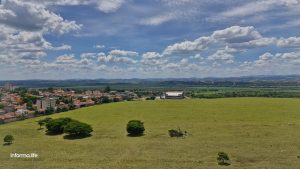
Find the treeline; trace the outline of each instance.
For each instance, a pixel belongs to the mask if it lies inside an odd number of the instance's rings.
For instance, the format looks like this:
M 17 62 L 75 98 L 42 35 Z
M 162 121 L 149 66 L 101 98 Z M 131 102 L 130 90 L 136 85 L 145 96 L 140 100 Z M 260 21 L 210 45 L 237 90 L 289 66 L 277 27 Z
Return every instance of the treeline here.
M 227 92 L 209 93 L 201 93 L 193 92 L 191 93 L 191 97 L 196 98 L 219 98 L 236 97 L 265 97 L 284 98 L 300 98 L 300 92 L 294 92 L 276 91 L 225 91 Z

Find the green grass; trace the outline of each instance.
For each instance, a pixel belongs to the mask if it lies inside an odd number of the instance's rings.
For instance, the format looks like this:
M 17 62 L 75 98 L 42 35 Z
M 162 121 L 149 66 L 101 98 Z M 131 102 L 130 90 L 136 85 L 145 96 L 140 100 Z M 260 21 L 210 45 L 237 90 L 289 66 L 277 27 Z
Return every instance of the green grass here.
M 37 168 L 50 169 L 62 168 L 67 169 L 75 168 L 106 169 L 127 169 L 131 168 L 146 169 L 186 169 L 203 168 L 207 169 L 220 168 L 235 168 L 239 169 L 246 168 L 299 169 L 300 163 L 300 138 L 300 125 L 289 125 L 289 123 L 300 123 L 300 99 L 237 98 L 226 99 L 206 99 L 124 102 L 108 104 L 80 109 L 64 113 L 52 115 L 52 117 L 70 117 L 92 125 L 94 129 L 93 136 L 88 138 L 73 140 L 63 139 L 63 135 L 51 136 L 45 134 L 45 130 L 37 130 L 39 127 L 36 122 L 39 118 L 6 124 L 0 126 L 0 133 L 1 139 L 7 134 L 12 134 L 15 138 L 14 144 L 0 147 L 0 168 L 10 169 L 29 168 L 33 169 Z M 145 136 L 139 137 L 127 137 L 125 128 L 127 123 L 130 119 L 137 119 L 145 122 Z M 218 166 L 216 160 L 218 151 L 225 151 L 231 159 L 232 165 L 225 167 Z M 168 129 L 177 129 L 177 126 L 191 134 L 184 139 L 170 138 L 167 134 Z M 9 157 L 11 152 L 22 153 L 37 153 L 40 157 L 36 159 L 17 159 Z

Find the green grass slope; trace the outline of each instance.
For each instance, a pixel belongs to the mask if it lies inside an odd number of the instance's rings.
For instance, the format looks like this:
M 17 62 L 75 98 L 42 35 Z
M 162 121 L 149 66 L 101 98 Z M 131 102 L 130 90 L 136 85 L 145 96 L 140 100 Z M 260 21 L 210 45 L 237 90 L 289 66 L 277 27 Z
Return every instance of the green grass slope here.
M 39 130 L 36 122 L 39 118 L 6 124 L 0 126 L 0 133 L 1 139 L 7 134 L 12 134 L 15 138 L 14 144 L 7 146 L 1 145 L 0 152 L 0 168 L 11 169 L 28 168 L 35 169 L 54 169 L 58 168 L 67 169 L 76 168 L 103 169 L 128 169 L 132 168 L 147 169 L 162 169 L 229 168 L 246 168 L 299 169 L 300 163 L 300 124 L 300 99 L 241 98 L 233 98 L 231 99 L 173 100 L 153 101 L 123 102 L 89 107 L 54 115 L 50 117 L 70 117 L 92 125 L 94 129 L 93 136 L 88 138 L 73 140 L 63 139 L 63 135 L 51 136 L 45 134 L 45 129 Z M 130 119 L 137 119 L 145 122 L 145 136 L 139 137 L 127 137 L 125 128 L 127 123 Z M 225 151 L 230 157 L 233 165 L 222 167 L 217 165 L 216 159 L 218 151 Z M 170 138 L 166 131 L 178 128 L 189 131 L 190 135 L 184 139 Z M 26 159 L 10 158 L 10 153 L 37 153 L 40 157 L 36 159 Z

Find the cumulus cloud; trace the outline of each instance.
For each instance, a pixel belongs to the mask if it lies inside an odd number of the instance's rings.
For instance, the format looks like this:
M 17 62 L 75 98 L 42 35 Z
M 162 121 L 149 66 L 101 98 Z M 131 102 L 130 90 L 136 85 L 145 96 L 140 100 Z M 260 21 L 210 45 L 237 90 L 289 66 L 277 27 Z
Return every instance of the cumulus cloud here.
M 105 55 L 105 53 L 99 53 L 98 56 L 98 60 L 99 62 L 112 63 L 120 63 L 133 64 L 139 62 L 136 60 L 131 58 L 138 56 L 138 54 L 137 52 L 121 50 L 111 50 L 108 55 Z
M 233 54 L 237 52 L 237 50 L 232 48 L 227 47 L 224 49 L 220 49 L 218 50 L 213 54 L 209 56 L 208 55 L 208 60 L 215 61 L 225 61 L 227 63 L 232 63 L 234 62 L 234 58 Z
M 247 42 L 252 40 L 259 39 L 262 37 L 259 32 L 255 30 L 253 26 L 242 27 L 240 26 L 233 26 L 222 30 L 218 30 L 213 32 L 212 37 L 213 38 L 217 40 L 224 40 L 225 42 L 232 43 L 238 43 Z
M 300 47 L 300 37 L 292 37 L 288 38 L 284 39 L 286 38 L 280 38 L 277 43 L 278 46 L 281 47 Z
M 82 27 L 74 21 L 69 21 L 64 19 L 60 16 L 48 10 L 47 10 L 45 6 L 39 5 L 18 0 L 6 0 L 0 8 L 0 13 L 6 13 L 5 17 L 0 17 L 0 24 L 6 25 L 10 27 L 14 28 L 18 30 L 35 31 L 42 31 L 46 32 L 50 31 L 55 34 L 59 35 L 73 31 L 79 30 Z
M 201 51 L 207 48 L 209 44 L 211 44 L 213 41 L 211 37 L 201 37 L 193 41 L 186 41 L 178 43 L 176 43 L 167 47 L 164 51 L 163 54 L 169 55 L 172 54 L 177 53 L 190 52 Z

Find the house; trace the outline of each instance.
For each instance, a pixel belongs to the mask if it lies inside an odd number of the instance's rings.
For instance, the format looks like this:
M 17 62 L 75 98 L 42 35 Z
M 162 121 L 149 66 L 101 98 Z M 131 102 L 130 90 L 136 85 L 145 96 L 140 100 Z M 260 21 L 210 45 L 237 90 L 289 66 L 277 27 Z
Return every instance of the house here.
M 184 92 L 182 91 L 167 91 L 166 93 L 165 91 L 164 99 L 184 99 Z

